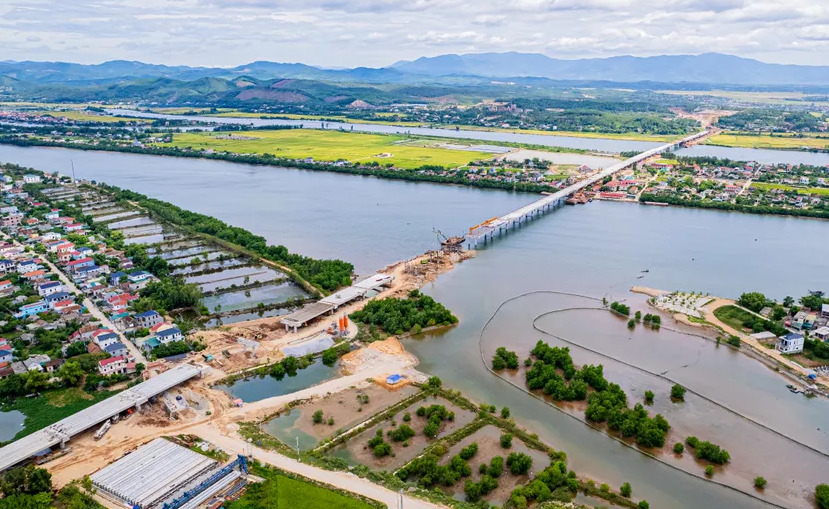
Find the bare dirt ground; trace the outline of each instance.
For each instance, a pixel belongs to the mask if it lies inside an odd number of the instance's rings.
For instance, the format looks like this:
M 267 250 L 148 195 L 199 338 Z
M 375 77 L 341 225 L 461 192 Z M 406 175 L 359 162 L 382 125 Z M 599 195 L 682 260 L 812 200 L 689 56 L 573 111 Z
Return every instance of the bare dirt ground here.
M 416 366 L 419 361 L 416 356 L 407 352 L 397 338 L 392 336 L 382 341 L 373 342 L 366 347 L 351 352 L 341 357 L 340 364 L 342 370 L 344 374 L 352 374 L 361 370 L 372 369 L 382 366 L 390 361 L 401 362 L 408 366 Z M 390 370 L 388 374 L 393 374 Z
M 435 440 L 448 434 L 472 422 L 475 417 L 474 413 L 463 409 L 441 398 L 428 398 L 410 406 L 396 414 L 391 418 L 376 425 L 366 430 L 347 442 L 345 447 L 351 457 L 356 461 L 375 469 L 391 471 L 403 466 L 421 453 L 423 449 Z M 416 415 L 417 408 L 421 406 L 427 407 L 433 404 L 444 405 L 448 410 L 455 413 L 454 421 L 443 421 L 437 438 L 433 439 L 425 436 L 423 431 L 427 423 L 427 419 Z M 392 446 L 392 455 L 381 458 L 375 457 L 372 450 L 367 445 L 369 440 L 375 436 L 377 430 L 382 430 L 385 441 Z M 394 442 L 387 436 L 387 432 L 402 424 L 408 424 L 417 434 L 408 440 L 408 448 L 399 442 Z M 403 415 L 408 412 L 412 420 L 408 423 L 403 420 Z
M 335 434 L 336 430 L 340 429 L 347 430 L 364 421 L 376 413 L 419 391 L 416 387 L 409 386 L 398 391 L 391 391 L 372 383 L 365 382 L 358 387 L 329 395 L 317 400 L 299 405 L 290 410 L 289 414 L 299 413 L 294 425 L 287 430 L 297 429 L 314 438 L 318 442 Z M 323 412 L 323 423 L 313 424 L 312 415 L 319 409 Z M 276 424 L 288 415 L 284 415 L 269 422 Z M 333 427 L 327 424 L 329 417 L 335 421 Z M 360 399 L 361 395 L 369 399 L 364 405 Z
M 475 442 L 478 446 L 478 452 L 468 461 L 473 472 L 469 479 L 478 482 L 482 476 L 478 469 L 481 464 L 489 465 L 492 458 L 500 456 L 505 460 L 510 453 L 525 453 L 534 460 L 529 473 L 537 473 L 550 465 L 550 458 L 546 453 L 530 448 L 517 438 L 513 438 L 512 447 L 508 449 L 501 447 L 500 442 L 501 430 L 495 426 L 487 425 L 453 446 L 443 458 L 442 464 L 448 464 L 452 457 L 458 454 L 460 450 Z M 504 462 L 504 470 L 498 481 L 498 488 L 490 493 L 485 499 L 491 504 L 501 505 L 508 500 L 513 489 L 519 485 L 525 484 L 532 477 L 528 475 L 518 476 L 512 475 Z M 463 494 L 464 482 L 460 481 L 450 488 L 442 488 L 447 493 L 451 495 Z

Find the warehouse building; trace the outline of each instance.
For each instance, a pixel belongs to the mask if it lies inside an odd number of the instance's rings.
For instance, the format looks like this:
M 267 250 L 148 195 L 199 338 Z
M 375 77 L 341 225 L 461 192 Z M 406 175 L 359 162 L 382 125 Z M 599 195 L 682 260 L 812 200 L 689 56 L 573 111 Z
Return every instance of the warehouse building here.
M 236 493 L 246 484 L 247 466 L 245 458 L 241 456 L 226 466 L 222 466 L 219 462 L 161 437 L 152 441 L 97 472 L 90 477 L 91 481 L 101 495 L 117 503 L 136 509 L 195 509 L 218 497 L 228 497 Z

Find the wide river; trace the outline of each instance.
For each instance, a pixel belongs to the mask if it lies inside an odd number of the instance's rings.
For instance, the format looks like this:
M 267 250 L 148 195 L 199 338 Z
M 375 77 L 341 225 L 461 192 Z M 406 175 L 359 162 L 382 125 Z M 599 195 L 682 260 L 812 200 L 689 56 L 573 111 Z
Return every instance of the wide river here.
M 478 399 L 511 408 L 514 416 L 557 448 L 567 451 L 574 469 L 617 486 L 625 480 L 633 484 L 635 496 L 648 499 L 654 507 L 689 508 L 745 508 L 763 506 L 757 500 L 658 463 L 602 435 L 495 378 L 484 369 L 477 351 L 481 329 L 505 300 L 533 290 L 554 290 L 638 301 L 626 292 L 632 284 L 733 296 L 747 290 L 760 290 L 773 297 L 799 296 L 811 289 L 829 289 L 829 271 L 815 248 L 826 237 L 827 223 L 823 221 L 595 201 L 588 205 L 563 208 L 509 233 L 425 289 L 461 317 L 461 325 L 442 335 L 406 344 L 421 358 L 421 368 Z M 338 257 L 353 262 L 362 275 L 435 246 L 434 227 L 449 235 L 535 200 L 537 196 L 213 161 L 59 149 L 0 146 L 0 160 L 68 174 L 72 158 L 77 176 L 129 188 L 245 227 L 293 251 L 314 256 Z M 694 390 L 771 427 L 788 431 L 800 441 L 827 453 L 827 428 L 829 405 L 824 398 L 811 400 L 786 393 L 785 380 L 751 359 L 693 337 L 683 343 L 667 332 L 627 335 L 622 324 L 572 312 L 539 320 L 538 326 L 626 362 L 641 360 L 644 368 L 668 374 Z M 795 478 L 769 465 L 754 466 L 755 454 L 736 453 L 766 442 L 738 443 L 729 427 L 747 426 L 745 436 L 763 440 L 766 435 L 722 410 L 688 400 L 703 416 L 665 409 L 677 428 L 699 422 L 701 438 L 717 442 L 722 436 L 734 459 L 720 479 L 731 482 L 744 470 L 768 478 L 776 499 Z M 568 297 L 530 296 L 504 307 L 493 322 L 484 350 L 504 343 L 525 354 L 524 346 L 542 337 L 553 343 L 553 338 L 531 329 L 532 319 L 545 311 L 574 305 Z M 608 363 L 608 376 L 633 391 L 648 385 L 664 396 L 663 385 L 573 346 L 574 361 Z M 824 459 L 791 444 L 787 450 L 823 473 L 829 471 Z M 799 481 L 791 486 L 792 507 L 802 507 L 806 489 Z M 722 425 L 722 435 L 705 420 Z M 679 465 L 698 473 L 702 467 Z M 628 349 L 618 343 L 633 340 Z M 814 485 L 811 476 L 802 483 Z

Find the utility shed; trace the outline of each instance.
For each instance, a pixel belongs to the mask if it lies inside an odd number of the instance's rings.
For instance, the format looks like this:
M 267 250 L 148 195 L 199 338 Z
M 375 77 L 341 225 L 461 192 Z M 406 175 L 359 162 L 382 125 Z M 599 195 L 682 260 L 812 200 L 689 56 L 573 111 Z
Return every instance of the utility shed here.
M 209 472 L 218 466 L 218 462 L 205 456 L 171 442 L 163 438 L 158 438 L 97 472 L 90 477 L 93 484 L 107 497 L 132 507 L 153 508 L 158 506 L 196 478 Z

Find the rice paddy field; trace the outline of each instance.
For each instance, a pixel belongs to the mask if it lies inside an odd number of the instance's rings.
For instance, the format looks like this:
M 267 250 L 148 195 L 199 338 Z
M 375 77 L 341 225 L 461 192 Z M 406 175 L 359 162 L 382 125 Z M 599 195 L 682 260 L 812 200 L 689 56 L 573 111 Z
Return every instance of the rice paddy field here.
M 808 136 L 778 135 L 773 136 L 767 135 L 752 135 L 732 133 L 724 133 L 713 136 L 708 140 L 707 144 L 730 147 L 770 149 L 820 149 L 825 150 L 829 149 L 829 136 L 823 137 Z
M 447 149 L 433 146 L 427 141 L 400 135 L 369 134 L 337 131 L 290 129 L 286 130 L 263 130 L 210 133 L 182 133 L 174 135 L 172 145 L 177 147 L 199 149 L 209 149 L 239 153 L 262 154 L 268 153 L 280 157 L 297 159 L 311 157 L 318 161 L 336 161 L 342 159 L 352 162 L 368 163 L 374 161 L 382 165 L 390 163 L 399 168 L 411 169 L 426 165 L 438 165 L 446 167 L 459 167 L 473 160 L 493 158 L 493 154 L 485 152 Z
M 110 123 L 122 122 L 145 123 L 149 123 L 149 120 L 131 117 L 120 117 L 75 110 L 42 110 L 38 111 L 28 111 L 27 113 L 38 115 L 48 115 L 57 118 L 64 118 L 75 121 Z

